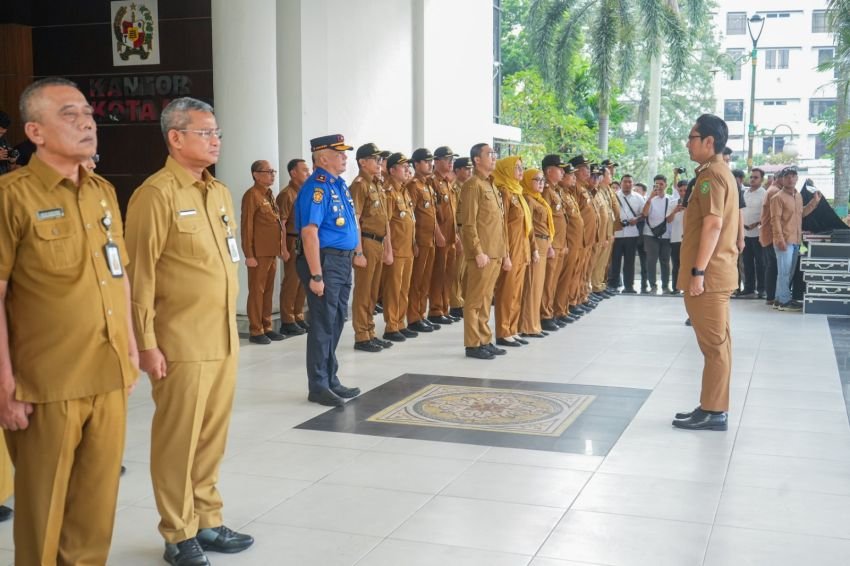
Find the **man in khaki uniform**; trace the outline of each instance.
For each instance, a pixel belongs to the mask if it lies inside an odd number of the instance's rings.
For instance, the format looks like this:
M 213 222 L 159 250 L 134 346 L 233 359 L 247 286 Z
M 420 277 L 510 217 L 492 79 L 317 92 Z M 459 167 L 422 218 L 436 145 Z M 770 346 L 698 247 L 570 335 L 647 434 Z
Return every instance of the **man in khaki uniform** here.
M 130 276 L 133 292 L 133 315 L 142 369 L 150 375 L 155 406 L 151 437 L 151 476 L 160 519 L 159 530 L 165 540 L 165 560 L 175 566 L 208 564 L 203 550 L 231 553 L 243 550 L 253 543 L 252 537 L 234 532 L 223 525 L 221 497 L 216 486 L 232 409 L 239 344 L 236 325 L 237 271 L 239 256 L 231 193 L 205 169 L 217 162 L 222 137 L 210 105 L 191 98 L 178 98 L 162 111 L 161 124 L 169 152 L 166 164 L 135 191 L 129 203 L 127 215 L 127 244 L 131 259 Z
M 544 157 L 541 164 L 546 180 L 542 194 L 551 209 L 554 224 L 555 232 L 551 242 L 553 257 L 547 259 L 540 316 L 540 326 L 545 331 L 556 331 L 567 323 L 559 324 L 555 321 L 554 307 L 555 299 L 558 289 L 558 282 L 566 252 L 567 221 L 561 196 L 557 189 L 558 185 L 564 177 L 567 164 L 563 163 L 560 156 L 555 153 Z
M 414 213 L 416 225 L 413 268 L 407 313 L 408 327 L 415 332 L 430 332 L 441 329 L 441 325 L 430 322 L 426 317 L 431 278 L 435 256 L 435 247 L 445 247 L 446 242 L 437 220 L 436 206 L 436 196 L 433 188 L 431 175 L 434 157 L 427 148 L 418 148 L 410 157 L 414 168 L 414 177 L 407 182 L 406 189 L 415 207 Z
M 466 273 L 466 262 L 464 256 L 461 237 L 460 210 L 461 203 L 460 196 L 462 186 L 472 175 L 473 168 L 469 158 L 463 157 L 454 160 L 453 164 L 454 180 L 452 184 L 452 189 L 456 203 L 455 210 L 456 231 L 458 235 L 455 252 L 454 271 L 451 277 L 450 306 L 449 315 L 457 321 L 463 318 L 463 290 Z
M 591 310 L 595 308 L 598 301 L 590 298 L 590 286 L 589 282 L 592 259 L 598 243 L 598 232 L 599 218 L 595 202 L 589 189 L 591 185 L 590 163 L 582 154 L 571 159 L 570 163 L 575 170 L 577 186 L 576 199 L 582 216 L 584 227 L 584 253 L 580 260 L 579 275 L 576 279 L 574 293 L 576 300 L 583 308 Z
M 387 160 L 388 171 L 387 186 L 385 197 L 389 222 L 390 245 L 387 251 L 387 264 L 383 272 L 383 281 L 382 285 L 385 327 L 384 339 L 395 342 L 404 342 L 408 338 L 415 338 L 419 334 L 405 326 L 405 318 L 408 308 L 410 282 L 413 264 L 415 221 L 413 211 L 414 205 L 404 186 L 409 159 L 401 153 L 393 153 Z
M 451 324 L 456 320 L 449 316 L 450 304 L 451 275 L 455 272 L 456 244 L 460 239 L 456 226 L 456 215 L 457 197 L 452 189 L 452 169 L 454 158 L 459 156 L 446 146 L 441 146 L 434 151 L 434 174 L 432 178 L 432 184 L 434 192 L 437 223 L 446 245 L 436 247 L 429 294 L 430 300 L 428 321 L 434 324 Z
M 298 236 L 294 227 L 294 216 L 293 205 L 301 187 L 309 177 L 311 172 L 304 159 L 291 159 L 287 166 L 290 181 L 286 187 L 279 192 L 276 201 L 285 235 L 285 246 L 282 250 L 281 258 L 283 262 L 283 274 L 280 291 L 281 334 L 295 336 L 307 333 L 308 325 L 304 320 L 303 310 L 306 298 L 306 292 L 297 275 L 295 267 L 295 241 Z
M 464 183 L 461 192 L 460 224 L 467 267 L 467 277 L 464 293 L 464 339 L 466 356 L 481 359 L 492 359 L 497 355 L 502 355 L 507 352 L 491 343 L 492 335 L 489 325 L 490 311 L 496 282 L 500 271 L 504 267 L 508 271 L 511 267 L 507 247 L 507 237 L 501 200 L 497 190 L 492 184 L 491 175 L 495 168 L 497 155 L 487 143 L 480 143 L 471 147 L 470 158 L 475 170 L 471 178 Z
M 728 138 L 728 128 L 725 122 L 717 116 L 705 114 L 698 118 L 688 137 L 687 146 L 691 160 L 700 164 L 696 171 L 696 178 L 685 210 L 684 231 L 680 256 L 678 287 L 685 290 L 685 305 L 701 351 L 705 357 L 700 404 L 693 412 L 676 414 L 675 427 L 692 430 L 727 430 L 732 353 L 729 314 L 730 293 L 738 284 L 737 255 L 737 241 L 739 214 L 737 185 L 731 172 L 723 160 L 722 153 Z
M 600 185 L 606 200 L 606 205 L 609 211 L 610 220 L 609 227 L 609 235 L 607 248 L 605 252 L 604 269 L 599 275 L 599 283 L 597 292 L 607 298 L 612 297 L 618 293 L 617 288 L 610 288 L 608 285 L 608 278 L 615 239 L 615 233 L 621 228 L 620 221 L 620 204 L 616 194 L 616 190 L 613 185 L 614 173 L 619 164 L 607 159 L 602 161 L 601 165 L 602 171 L 602 179 Z
M 614 218 L 610 198 L 603 180 L 604 168 L 597 166 L 592 169 L 592 185 L 593 197 L 599 217 L 598 234 L 598 244 L 593 259 L 590 275 L 590 283 L 592 295 L 599 301 L 611 297 L 602 293 L 607 287 L 607 264 L 610 247 L 613 241 L 614 227 Z
M 249 321 L 249 342 L 268 345 L 273 341 L 283 340 L 285 336 L 273 331 L 271 318 L 277 258 L 282 255 L 283 228 L 274 196 L 271 189 L 274 183 L 276 172 L 267 160 L 257 160 L 251 166 L 251 173 L 254 180 L 254 185 L 243 194 L 241 212 L 241 232 L 242 248 L 248 273 L 249 294 L 247 300 L 247 310 Z
M 567 224 L 565 247 L 567 251 L 556 287 L 555 301 L 553 311 L 556 321 L 567 322 L 576 322 L 586 311 L 577 309 L 577 303 L 572 301 L 571 290 L 574 286 L 574 281 L 578 276 L 579 259 L 584 252 L 583 238 L 584 234 L 584 222 L 575 196 L 576 186 L 576 176 L 571 164 L 566 164 L 564 177 L 558 186 L 558 192 L 562 201 Z
M 24 90 L 19 103 L 26 133 L 37 149 L 28 165 L 0 178 L 0 354 L 0 421 L 16 472 L 14 490 L 18 502 L 14 528 L 15 563 L 20 566 L 106 564 L 112 536 L 126 424 L 126 395 L 138 376 L 137 348 L 130 322 L 129 283 L 124 271 L 128 260 L 120 214 L 113 186 L 82 166 L 97 150 L 96 128 L 92 108 L 73 82 L 52 78 L 35 82 Z M 9 496 L 8 485 L 0 491 L 0 497 Z
M 352 307 L 353 327 L 355 334 L 354 349 L 370 352 L 377 352 L 392 346 L 392 342 L 377 338 L 375 333 L 374 312 L 380 288 L 384 263 L 390 261 L 391 245 L 386 204 L 383 189 L 378 186 L 382 157 L 382 153 L 373 142 L 357 148 L 356 157 L 360 169 L 358 175 L 349 187 L 354 203 L 355 214 L 358 220 L 362 250 L 366 263 L 365 267 L 354 266 L 354 286 Z

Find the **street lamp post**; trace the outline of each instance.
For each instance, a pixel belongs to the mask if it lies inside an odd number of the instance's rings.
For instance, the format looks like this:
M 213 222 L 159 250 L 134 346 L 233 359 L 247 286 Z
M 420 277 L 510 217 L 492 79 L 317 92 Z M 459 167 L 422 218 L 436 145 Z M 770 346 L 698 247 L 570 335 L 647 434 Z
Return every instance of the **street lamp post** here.
M 771 154 L 776 155 L 776 134 L 777 130 L 784 127 L 788 129 L 789 133 L 789 142 L 783 145 L 783 152 L 792 158 L 798 156 L 798 151 L 793 139 L 795 135 L 796 135 L 790 125 L 784 124 L 779 124 L 771 130 L 765 129 L 767 128 L 758 131 L 763 137 L 770 136 L 771 140 Z
M 753 148 L 755 132 L 754 114 L 757 61 L 757 44 L 764 27 L 765 19 L 759 15 L 757 13 L 747 20 L 747 28 L 752 41 L 753 48 L 751 53 L 752 69 L 750 107 L 750 120 L 748 128 L 748 152 L 747 163 L 748 173 L 751 172 L 753 164 Z M 753 25 L 758 25 L 758 32 L 754 33 Z

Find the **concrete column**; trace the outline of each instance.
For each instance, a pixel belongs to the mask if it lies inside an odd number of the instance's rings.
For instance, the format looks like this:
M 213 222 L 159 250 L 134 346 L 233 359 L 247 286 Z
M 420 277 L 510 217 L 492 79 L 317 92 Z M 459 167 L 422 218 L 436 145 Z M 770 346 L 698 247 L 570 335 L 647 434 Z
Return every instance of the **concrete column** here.
M 275 0 L 211 0 L 212 28 L 214 105 L 218 123 L 223 131 L 222 149 L 215 175 L 231 189 L 237 217 L 240 211 L 242 195 L 253 184 L 249 164 L 258 159 L 268 159 L 276 170 L 285 169 L 278 159 L 278 141 L 276 55 Z M 240 293 L 238 303 L 238 312 L 245 315 L 247 294 L 247 271 L 243 262 L 240 268 Z

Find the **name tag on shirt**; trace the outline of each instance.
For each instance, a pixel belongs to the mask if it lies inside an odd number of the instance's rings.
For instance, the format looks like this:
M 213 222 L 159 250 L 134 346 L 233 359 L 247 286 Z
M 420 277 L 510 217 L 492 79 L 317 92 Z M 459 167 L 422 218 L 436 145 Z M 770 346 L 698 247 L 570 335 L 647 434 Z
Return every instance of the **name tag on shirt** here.
M 64 217 L 64 208 L 56 208 L 50 209 L 37 211 L 37 220 L 43 220 L 55 219 Z
M 181 210 L 177 212 L 180 217 L 184 217 L 197 215 L 197 210 L 195 209 L 188 209 L 184 210 Z
M 226 239 L 231 259 L 235 263 L 240 261 L 240 256 L 239 249 L 235 237 L 229 235 Z
M 109 242 L 104 247 L 104 254 L 107 262 L 107 266 L 111 274 L 115 278 L 121 278 L 124 274 L 123 267 L 118 246 L 114 242 Z

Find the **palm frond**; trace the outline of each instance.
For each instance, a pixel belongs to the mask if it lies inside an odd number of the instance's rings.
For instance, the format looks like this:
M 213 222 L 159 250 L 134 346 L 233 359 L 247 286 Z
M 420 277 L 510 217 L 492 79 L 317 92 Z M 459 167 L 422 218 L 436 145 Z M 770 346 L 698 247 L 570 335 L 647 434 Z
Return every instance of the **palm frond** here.
M 618 41 L 618 33 L 614 26 L 610 25 L 609 16 L 617 7 L 617 0 L 602 0 L 590 26 L 591 61 L 592 67 L 597 79 L 597 83 L 600 96 L 600 105 L 605 107 L 609 103 L 613 84 L 615 79 L 614 75 L 616 70 L 615 59 Z
M 659 44 L 664 34 L 664 7 L 661 0 L 637 0 L 637 3 L 641 21 L 640 26 L 645 45 L 647 57 L 651 57 L 658 54 L 659 48 Z
M 635 52 L 636 43 L 635 38 L 635 25 L 630 4 L 630 0 L 619 0 L 618 5 L 619 8 L 616 14 L 617 20 L 616 24 L 619 32 L 619 43 L 617 57 L 619 64 L 619 78 L 620 84 L 627 84 L 635 72 L 637 59 Z
M 681 77 L 687 65 L 691 50 L 692 43 L 685 23 L 679 14 L 675 13 L 671 8 L 665 6 L 663 10 L 665 36 L 667 43 L 670 66 L 673 80 L 676 81 Z

